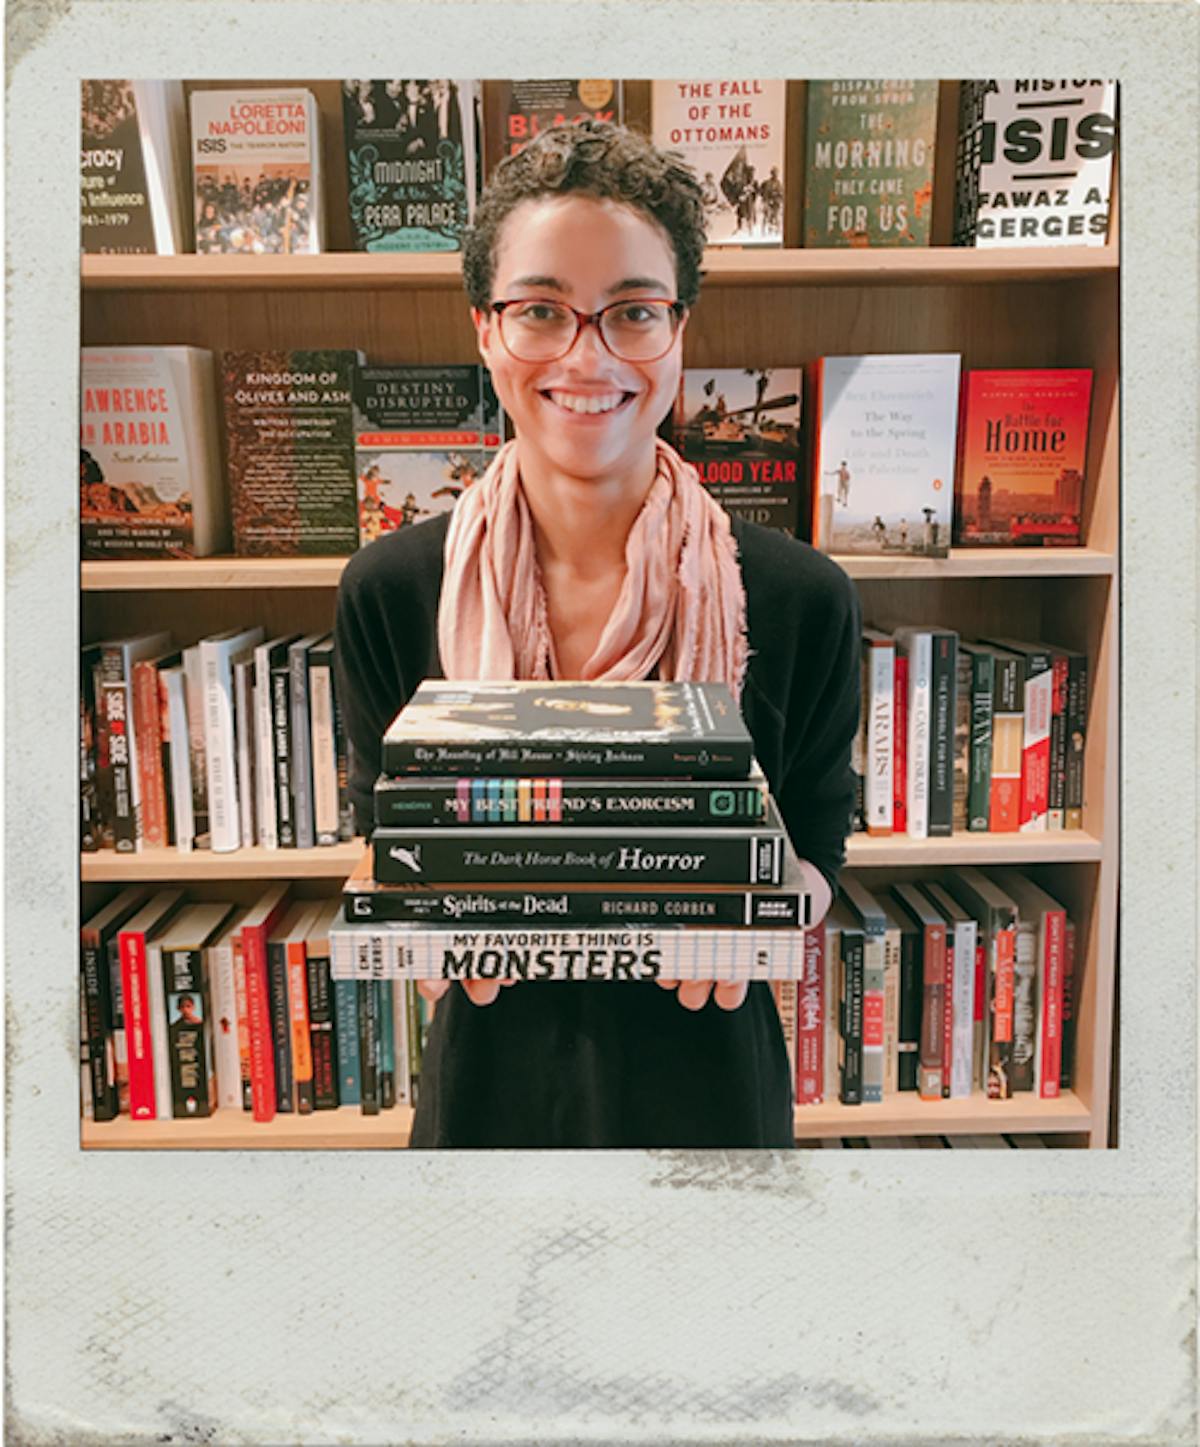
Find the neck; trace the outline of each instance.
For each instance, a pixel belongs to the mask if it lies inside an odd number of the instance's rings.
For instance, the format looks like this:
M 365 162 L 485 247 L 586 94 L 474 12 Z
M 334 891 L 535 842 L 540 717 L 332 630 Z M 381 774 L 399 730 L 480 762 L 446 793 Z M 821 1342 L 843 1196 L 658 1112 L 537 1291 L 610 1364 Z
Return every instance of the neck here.
M 568 569 L 582 577 L 594 576 L 616 567 L 624 568 L 627 537 L 655 480 L 657 463 L 653 442 L 644 458 L 636 465 L 608 475 L 581 479 L 558 470 L 539 450 L 523 445 L 518 437 L 516 447 L 522 487 L 533 520 L 538 558 L 544 568 Z

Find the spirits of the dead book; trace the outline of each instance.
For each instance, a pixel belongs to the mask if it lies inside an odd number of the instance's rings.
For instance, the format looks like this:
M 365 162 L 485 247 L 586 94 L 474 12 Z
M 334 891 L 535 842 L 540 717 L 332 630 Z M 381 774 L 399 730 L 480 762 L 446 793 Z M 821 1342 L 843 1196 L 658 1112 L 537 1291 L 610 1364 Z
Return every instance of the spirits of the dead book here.
M 473 212 L 477 177 L 477 82 L 445 79 L 343 80 L 342 89 L 350 223 L 354 249 L 372 252 L 437 252 L 461 250 L 463 234 Z
M 652 776 L 739 779 L 749 775 L 753 743 L 726 684 L 654 681 L 629 683 L 536 681 L 464 682 L 425 680 L 383 735 L 381 768 L 385 774 L 489 774 L 522 776 L 541 772 L 578 777 Z

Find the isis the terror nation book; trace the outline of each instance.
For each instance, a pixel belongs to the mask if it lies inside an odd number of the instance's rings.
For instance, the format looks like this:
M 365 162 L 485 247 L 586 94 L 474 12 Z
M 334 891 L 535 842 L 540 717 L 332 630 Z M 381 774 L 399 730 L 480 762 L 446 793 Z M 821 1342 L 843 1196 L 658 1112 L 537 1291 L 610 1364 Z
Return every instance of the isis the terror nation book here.
M 471 774 L 524 775 L 539 771 L 579 777 L 662 776 L 738 779 L 749 775 L 753 744 L 726 684 L 687 682 L 446 682 L 425 680 L 386 731 L 381 745 L 384 774 Z

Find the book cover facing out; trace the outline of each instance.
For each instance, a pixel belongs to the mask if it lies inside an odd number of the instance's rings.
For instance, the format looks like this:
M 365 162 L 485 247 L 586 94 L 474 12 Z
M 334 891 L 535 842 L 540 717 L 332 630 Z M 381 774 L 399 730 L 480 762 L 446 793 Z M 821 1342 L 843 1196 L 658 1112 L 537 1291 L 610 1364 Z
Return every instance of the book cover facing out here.
M 812 490 L 814 545 L 831 553 L 945 557 L 949 550 L 957 429 L 960 356 L 956 354 L 894 354 L 821 358 L 817 364 L 817 439 Z
M 354 400 L 354 428 L 359 536 L 363 545 L 382 534 L 451 509 L 460 494 L 482 475 L 502 440 L 501 411 L 487 369 L 471 364 L 451 366 L 364 366 L 357 370 Z
M 500 160 L 518 151 L 540 132 L 553 126 L 585 119 L 621 123 L 623 119 L 623 82 L 612 79 L 570 79 L 539 78 L 488 82 L 484 92 L 485 169 L 488 177 Z
M 81 249 L 88 254 L 122 253 L 153 254 L 158 250 L 149 198 L 141 129 L 134 83 L 128 80 L 85 81 L 81 82 Z
M 704 79 L 700 80 L 652 80 L 652 138 L 658 147 L 681 153 L 700 179 L 708 245 L 782 245 L 785 190 L 785 143 L 786 81 L 780 80 Z
M 725 684 L 657 681 L 630 683 L 528 681 L 481 683 L 425 680 L 390 725 L 383 738 L 382 767 L 388 773 L 482 772 L 528 774 L 539 765 L 552 766 L 554 772 L 584 776 L 654 773 L 733 778 L 747 777 L 751 761 L 751 741 L 729 689 Z
M 353 373 L 359 354 L 348 350 L 226 352 L 222 354 L 223 392 L 235 554 L 277 556 L 348 554 L 358 547 L 355 488 L 352 404 Z
M 475 151 L 474 83 L 447 79 L 391 80 L 343 80 L 342 89 L 350 223 L 354 249 L 369 252 L 459 251 L 474 199 Z
M 961 546 L 1072 546 L 1080 543 L 1092 379 L 1091 369 L 1004 370 L 967 371 L 962 394 L 955 506 L 955 544 Z
M 799 435 L 803 394 L 802 375 L 799 368 L 697 369 L 684 369 L 674 415 L 675 446 L 697 470 L 702 482 L 732 515 L 797 535 L 802 474 Z
M 806 144 L 804 243 L 806 247 L 926 246 L 930 240 L 938 81 L 893 80 L 809 81 Z

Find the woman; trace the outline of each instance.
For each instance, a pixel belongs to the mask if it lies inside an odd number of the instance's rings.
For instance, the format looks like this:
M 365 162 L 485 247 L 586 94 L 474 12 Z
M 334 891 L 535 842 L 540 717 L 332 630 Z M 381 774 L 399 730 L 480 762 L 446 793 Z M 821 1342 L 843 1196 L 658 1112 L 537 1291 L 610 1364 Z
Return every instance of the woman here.
M 455 512 L 387 536 L 353 557 L 342 578 L 336 628 L 341 694 L 353 755 L 352 794 L 361 831 L 370 832 L 380 735 L 423 677 L 690 678 L 724 680 L 734 689 L 821 916 L 841 866 L 853 792 L 848 758 L 858 716 L 860 618 L 853 586 L 832 561 L 784 535 L 728 519 L 686 464 L 655 435 L 678 390 L 686 317 L 697 296 L 704 240 L 702 190 L 690 170 L 625 128 L 583 121 L 549 130 L 500 165 L 483 197 L 464 254 L 464 271 L 479 348 L 516 435 L 481 479 L 459 499 Z M 414 1146 L 783 1147 L 792 1145 L 792 1094 L 781 1028 L 768 984 L 546 983 L 472 982 L 443 989 L 423 1063 Z

